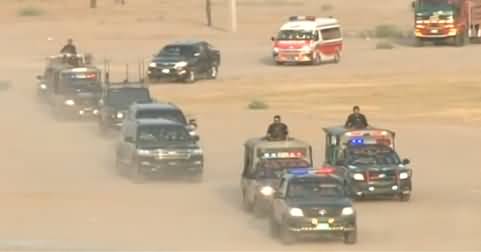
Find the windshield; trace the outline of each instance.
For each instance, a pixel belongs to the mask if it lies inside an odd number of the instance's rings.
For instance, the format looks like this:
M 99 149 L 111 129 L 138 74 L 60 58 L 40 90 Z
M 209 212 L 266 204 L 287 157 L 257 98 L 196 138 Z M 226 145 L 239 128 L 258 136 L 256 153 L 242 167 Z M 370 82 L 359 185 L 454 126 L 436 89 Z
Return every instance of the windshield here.
M 159 52 L 158 56 L 175 57 L 191 57 L 194 55 L 195 51 L 194 47 L 192 46 L 166 46 Z
M 312 40 L 313 38 L 313 31 L 299 30 L 282 30 L 278 33 L 277 40 Z
M 308 179 L 304 180 L 299 178 L 299 181 L 293 181 L 289 184 L 287 194 L 287 198 L 306 198 L 329 197 L 339 197 L 343 195 L 343 191 L 341 187 L 337 184 L 328 183 L 324 183 L 318 179 Z
M 111 89 L 105 98 L 105 104 L 113 107 L 119 109 L 126 109 L 133 103 L 137 101 L 150 102 L 151 100 L 149 91 L 145 88 L 114 88 L 116 89 Z
M 62 74 L 62 79 L 60 87 L 60 92 L 65 93 L 96 93 L 101 91 L 101 84 L 98 78 L 97 73 L 92 73 L 72 74 L 68 73 Z
M 421 0 L 417 2 L 416 10 L 420 12 L 426 12 L 427 14 L 431 14 L 434 12 L 441 11 L 446 12 L 450 12 L 454 11 L 456 2 L 452 0 Z
M 165 147 L 170 145 L 174 145 L 183 143 L 192 142 L 191 138 L 189 134 L 185 128 L 180 126 L 153 125 L 151 126 L 141 126 L 138 131 L 137 142 L 138 146 L 145 148 L 152 148 Z
M 143 109 L 145 110 L 141 110 L 136 113 L 136 118 L 139 119 L 146 119 L 153 118 L 151 119 L 160 118 L 165 119 L 177 122 L 184 124 L 187 124 L 186 120 L 184 116 L 180 111 L 171 109 Z
M 307 161 L 300 159 L 270 159 L 268 160 L 262 160 L 258 162 L 256 172 L 256 177 L 259 179 L 277 179 L 281 176 L 285 169 L 294 168 L 307 168 L 311 166 Z
M 346 161 L 348 165 L 358 166 L 359 165 L 397 165 L 401 163 L 399 156 L 395 153 L 392 149 L 384 147 L 357 147 L 349 150 L 349 154 Z

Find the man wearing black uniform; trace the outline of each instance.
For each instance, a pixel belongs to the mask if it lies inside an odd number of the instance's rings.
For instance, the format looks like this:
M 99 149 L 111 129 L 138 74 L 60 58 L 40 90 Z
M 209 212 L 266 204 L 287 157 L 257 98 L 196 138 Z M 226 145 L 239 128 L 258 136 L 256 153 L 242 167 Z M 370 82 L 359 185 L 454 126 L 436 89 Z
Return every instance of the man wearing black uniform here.
M 267 137 L 272 140 L 286 140 L 287 138 L 288 133 L 288 129 L 287 125 L 282 122 L 281 123 L 281 118 L 279 115 L 275 115 L 273 121 L 274 122 L 269 125 L 267 132 Z
M 72 39 L 68 39 L 68 41 L 67 45 L 66 45 L 61 49 L 60 53 L 64 54 L 65 53 L 76 55 L 77 53 L 76 48 L 73 44 L 73 40 Z
M 354 106 L 353 109 L 353 113 L 349 115 L 346 122 L 344 127 L 347 128 L 351 128 L 360 129 L 365 128 L 369 125 L 368 124 L 366 117 L 362 114 L 361 115 L 360 110 L 359 106 Z

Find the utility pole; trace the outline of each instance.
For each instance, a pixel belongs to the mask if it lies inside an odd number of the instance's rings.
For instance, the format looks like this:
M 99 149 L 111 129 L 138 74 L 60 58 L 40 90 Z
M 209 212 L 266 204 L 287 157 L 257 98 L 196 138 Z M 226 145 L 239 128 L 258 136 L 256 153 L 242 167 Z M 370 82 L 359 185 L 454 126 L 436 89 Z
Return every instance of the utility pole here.
M 231 26 L 231 30 L 232 32 L 236 32 L 237 30 L 237 0 L 230 0 L 230 8 Z
M 205 4 L 206 8 L 206 16 L 207 20 L 207 24 L 210 28 L 212 25 L 212 19 L 211 4 L 211 0 L 206 0 Z

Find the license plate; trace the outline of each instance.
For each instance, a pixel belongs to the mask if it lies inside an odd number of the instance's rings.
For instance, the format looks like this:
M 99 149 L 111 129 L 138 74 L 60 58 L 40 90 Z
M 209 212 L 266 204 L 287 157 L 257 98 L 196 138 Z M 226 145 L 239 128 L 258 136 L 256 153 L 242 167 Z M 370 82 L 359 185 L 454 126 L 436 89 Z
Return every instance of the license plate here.
M 295 57 L 291 56 L 287 58 L 289 59 L 287 60 L 291 61 L 295 61 Z
M 431 33 L 437 33 L 440 32 L 436 29 L 433 29 L 432 28 Z
M 162 73 L 170 73 L 170 69 L 162 69 Z
M 327 223 L 320 223 L 317 225 L 317 229 L 322 230 L 330 230 L 329 224 Z

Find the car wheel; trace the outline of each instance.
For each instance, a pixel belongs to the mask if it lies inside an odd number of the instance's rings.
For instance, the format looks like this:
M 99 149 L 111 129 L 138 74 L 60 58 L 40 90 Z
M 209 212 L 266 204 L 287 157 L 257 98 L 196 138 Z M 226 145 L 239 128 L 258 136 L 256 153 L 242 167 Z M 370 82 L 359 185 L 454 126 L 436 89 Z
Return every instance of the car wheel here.
M 411 194 L 405 194 L 401 193 L 399 196 L 400 201 L 405 202 L 409 201 L 411 196 Z
M 266 216 L 266 212 L 263 207 L 262 209 L 261 203 L 260 205 L 256 199 L 254 202 L 253 208 L 254 216 L 258 218 L 263 218 Z
M 245 192 L 242 192 L 242 201 L 243 207 L 246 212 L 252 212 L 253 208 L 252 202 L 251 204 L 248 200 Z
M 141 184 L 145 182 L 145 178 L 144 173 L 143 175 L 141 171 L 138 166 L 139 165 L 134 165 L 133 167 L 129 167 L 129 178 L 133 183 L 137 184 Z
M 211 67 L 208 74 L 209 74 L 209 79 L 217 79 L 218 73 L 218 67 L 216 66 L 211 66 Z
M 344 232 L 344 243 L 347 244 L 355 244 L 357 241 L 357 231 L 346 231 L 348 232 Z
M 186 76 L 185 81 L 187 83 L 194 83 L 196 80 L 197 79 L 195 71 L 191 70 L 189 70 L 187 74 L 187 78 Z
M 319 53 L 314 53 L 313 56 L 312 64 L 315 65 L 320 65 L 322 62 L 321 55 L 320 57 Z
M 269 222 L 270 230 L 270 234 L 272 238 L 278 238 L 280 233 L 279 226 L 276 222 L 273 216 L 271 216 Z
M 338 64 L 341 60 L 341 56 L 339 52 L 336 52 L 335 56 L 334 57 L 333 63 L 336 64 Z
M 281 242 L 285 245 L 290 245 L 295 243 L 296 239 L 296 238 L 293 232 L 289 230 L 287 224 L 282 224 L 280 228 L 280 236 Z

